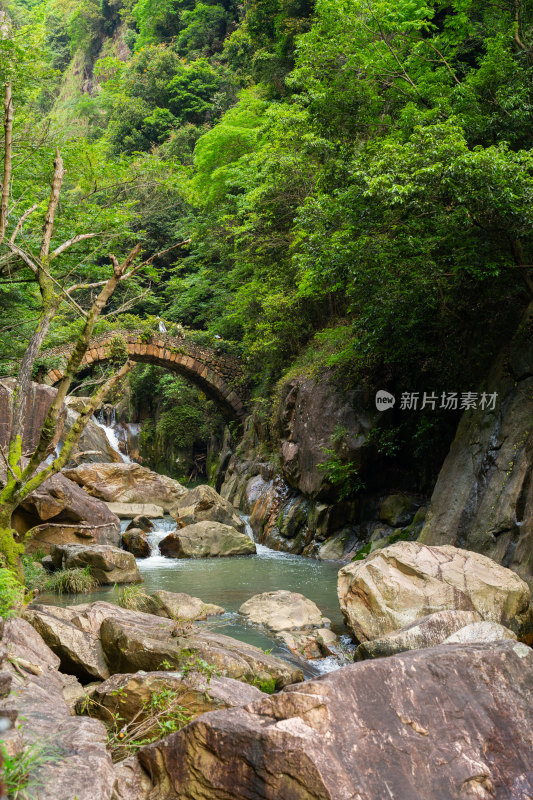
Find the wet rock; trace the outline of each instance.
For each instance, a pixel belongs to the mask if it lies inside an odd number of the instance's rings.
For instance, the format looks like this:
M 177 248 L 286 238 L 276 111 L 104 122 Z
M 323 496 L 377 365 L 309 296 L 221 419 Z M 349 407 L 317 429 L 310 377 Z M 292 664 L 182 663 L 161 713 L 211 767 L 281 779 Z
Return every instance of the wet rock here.
M 191 621 L 194 620 L 205 620 L 210 616 L 216 616 L 224 613 L 224 609 L 217 605 L 203 602 L 201 599 L 191 596 L 185 593 L 176 593 L 163 590 L 159 590 L 152 593 L 148 602 L 147 612 L 171 619 Z
M 449 546 L 430 547 L 414 542 L 399 542 L 371 554 L 365 559 L 345 566 L 340 570 L 338 578 L 338 594 L 342 612 L 350 629 L 360 641 L 378 638 L 404 627 L 431 613 L 447 610 L 469 610 L 478 612 L 483 620 L 497 622 L 518 631 L 528 618 L 530 597 L 529 586 L 513 572 L 501 566 L 485 556 Z
M 235 512 L 234 507 L 211 487 L 207 485 L 200 485 L 189 491 L 180 498 L 175 507 L 171 510 L 171 514 L 177 522 L 179 527 L 183 527 L 203 521 L 219 522 L 232 527 L 241 532 L 245 530 L 244 522 Z
M 326 628 L 330 621 L 322 615 L 315 603 L 301 594 L 284 590 L 279 590 L 253 596 L 240 607 L 239 612 L 252 623 L 262 625 L 273 632 L 284 641 L 292 652 L 306 658 L 319 658 L 329 654 L 336 641 L 336 636 Z
M 533 793 L 533 775 L 530 770 L 533 729 L 533 651 L 521 643 L 505 642 L 492 645 L 444 645 L 344 667 L 319 679 L 292 686 L 278 694 L 247 706 L 203 715 L 181 731 L 140 750 L 138 759 L 167 800 L 209 798 L 228 800 L 328 800 L 395 798 L 405 800 L 445 800 L 475 797 L 487 800 L 514 796 L 526 798 Z
M 256 550 L 255 543 L 245 534 L 239 532 L 233 527 L 216 522 L 204 521 L 186 527 L 171 533 L 160 542 L 159 547 L 162 555 L 173 558 L 196 558 L 219 557 L 254 554 Z
M 467 611 L 445 610 L 423 617 L 410 625 L 387 635 L 360 644 L 355 652 L 358 659 L 372 658 L 389 656 L 399 652 L 436 646 L 442 643 L 450 636 L 465 626 L 481 621 L 481 616 L 475 611 Z
M 30 767 L 30 776 L 38 780 L 38 800 L 111 800 L 116 778 L 110 756 L 106 748 L 107 733 L 103 724 L 97 720 L 72 716 L 63 694 L 65 681 L 57 669 L 60 660 L 46 645 L 34 628 L 24 619 L 13 619 L 8 621 L 4 638 L 11 658 L 9 665 L 16 683 L 16 691 L 0 702 L 0 716 L 14 710 L 18 720 L 15 728 L 4 735 L 4 742 L 13 755 L 27 748 L 33 747 L 44 752 L 45 759 L 36 760 L 33 775 Z
M 214 676 L 209 679 L 200 672 L 192 672 L 185 676 L 180 672 L 163 671 L 141 672 L 114 675 L 104 682 L 94 687 L 89 696 L 89 703 L 83 702 L 88 714 L 108 723 L 112 716 L 117 715 L 127 724 L 134 718 L 142 720 L 154 694 L 169 693 L 169 699 L 177 696 L 187 715 L 191 719 L 210 711 L 242 706 L 260 699 L 264 696 L 260 690 L 243 682 L 228 678 Z
M 135 559 L 132 554 L 118 548 L 104 545 L 98 546 L 68 545 L 54 545 L 51 551 L 52 560 L 56 569 L 68 569 L 80 567 L 89 567 L 91 574 L 100 584 L 133 583 L 142 581 Z
M 98 634 L 91 631 L 82 630 L 75 622 L 76 613 L 67 608 L 56 607 L 38 604 L 34 604 L 26 609 L 24 613 L 25 620 L 31 624 L 46 644 L 60 659 L 60 667 L 64 672 L 76 676 L 86 683 L 95 679 L 106 679 L 110 675 Z
M 444 644 L 465 643 L 477 642 L 482 643 L 489 643 L 509 639 L 516 640 L 517 636 L 513 631 L 497 623 L 481 621 L 469 624 L 455 632 L 444 640 Z
M 138 515 L 132 519 L 130 523 L 126 526 L 126 531 L 133 529 L 138 529 L 144 532 L 150 532 L 154 529 L 154 525 L 149 517 L 142 515 Z
M 154 472 L 135 463 L 118 463 L 116 464 L 84 464 L 73 469 L 65 470 L 65 474 L 68 478 L 84 488 L 87 493 L 108 502 L 116 502 L 132 504 L 153 504 L 161 507 L 168 512 L 187 491 L 181 484 L 165 476 Z M 135 515 L 145 513 L 139 510 Z
M 141 529 L 129 528 L 122 534 L 122 547 L 128 552 L 133 554 L 135 558 L 146 558 L 150 556 L 151 549 L 145 533 Z

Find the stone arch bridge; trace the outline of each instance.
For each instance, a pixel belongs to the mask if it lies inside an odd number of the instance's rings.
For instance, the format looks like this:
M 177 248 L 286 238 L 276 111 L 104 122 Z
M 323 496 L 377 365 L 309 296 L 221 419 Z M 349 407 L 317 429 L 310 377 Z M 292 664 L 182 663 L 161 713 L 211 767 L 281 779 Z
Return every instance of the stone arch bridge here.
M 101 362 L 107 361 L 121 353 L 134 361 L 155 364 L 165 368 L 187 379 L 198 387 L 217 403 L 223 414 L 228 418 L 242 419 L 244 415 L 244 401 L 235 387 L 243 374 L 239 361 L 234 357 L 219 351 L 196 344 L 184 337 L 175 337 L 165 334 L 148 334 L 142 331 L 113 331 L 100 335 L 92 340 L 80 366 L 80 370 Z M 43 352 L 43 356 L 67 360 L 72 348 L 71 344 Z M 42 380 L 49 385 L 55 385 L 63 376 L 62 367 L 58 366 L 49 370 Z

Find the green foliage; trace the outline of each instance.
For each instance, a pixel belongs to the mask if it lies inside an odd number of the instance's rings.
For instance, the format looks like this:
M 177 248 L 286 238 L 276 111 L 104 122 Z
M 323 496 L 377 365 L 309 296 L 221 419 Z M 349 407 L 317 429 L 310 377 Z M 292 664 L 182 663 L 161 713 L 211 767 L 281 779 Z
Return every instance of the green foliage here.
M 274 694 L 276 690 L 276 680 L 272 677 L 264 680 L 254 677 L 250 682 L 251 685 L 256 687 L 261 691 L 267 694 Z
M 323 448 L 324 455 L 327 456 L 326 460 L 317 466 L 323 472 L 324 476 L 337 491 L 339 500 L 345 500 L 351 498 L 364 489 L 365 485 L 361 479 L 357 467 L 352 462 L 348 462 L 338 455 L 334 449 Z
M 40 562 L 41 554 L 22 555 L 22 564 L 24 573 L 26 590 L 31 591 L 36 590 L 41 591 L 45 588 L 49 577 Z
M 23 605 L 24 599 L 24 588 L 9 569 L 0 567 L 0 617 L 5 619 L 15 615 L 19 612 Z
M 71 594 L 87 593 L 93 591 L 98 588 L 98 581 L 90 574 L 90 566 L 83 568 L 77 568 L 61 569 L 54 572 L 46 579 L 43 589 L 50 592 L 54 592 L 60 595 L 64 593 Z
M 58 748 L 47 742 L 37 741 L 14 755 L 9 755 L 5 747 L 1 746 L 2 758 L 3 781 L 6 787 L 9 800 L 31 800 L 36 797 L 44 786 L 43 779 L 40 775 L 40 769 L 44 764 L 56 761 L 59 755 Z

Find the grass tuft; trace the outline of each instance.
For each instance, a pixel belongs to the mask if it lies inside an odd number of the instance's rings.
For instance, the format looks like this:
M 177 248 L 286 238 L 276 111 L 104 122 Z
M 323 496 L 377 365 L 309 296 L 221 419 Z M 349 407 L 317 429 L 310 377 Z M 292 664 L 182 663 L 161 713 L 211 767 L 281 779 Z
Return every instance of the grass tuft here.
M 60 595 L 64 593 L 86 593 L 95 590 L 99 586 L 98 582 L 90 573 L 90 567 L 59 570 L 48 576 L 44 588 L 45 590 L 56 593 Z

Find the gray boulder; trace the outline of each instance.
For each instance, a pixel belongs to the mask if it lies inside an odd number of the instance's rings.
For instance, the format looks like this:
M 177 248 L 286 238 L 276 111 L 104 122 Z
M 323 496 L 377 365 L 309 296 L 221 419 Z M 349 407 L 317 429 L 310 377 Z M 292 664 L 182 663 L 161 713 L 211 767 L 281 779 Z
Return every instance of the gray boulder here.
M 51 556 L 55 569 L 61 569 L 82 568 L 89 567 L 91 575 L 101 584 L 130 583 L 143 582 L 134 558 L 132 554 L 118 548 L 105 545 L 94 546 L 72 545 L 54 545 L 51 550 Z
M 245 534 L 239 532 L 234 527 L 217 522 L 203 521 L 188 526 L 171 533 L 160 542 L 159 547 L 162 555 L 173 558 L 196 558 L 219 557 L 256 554 L 256 544 Z

